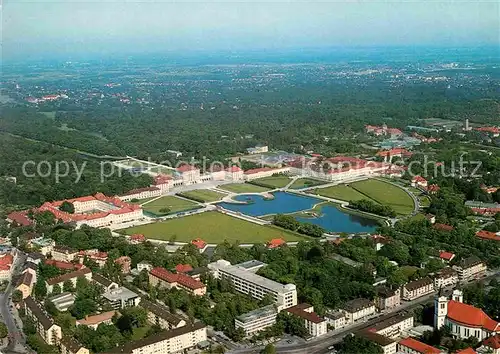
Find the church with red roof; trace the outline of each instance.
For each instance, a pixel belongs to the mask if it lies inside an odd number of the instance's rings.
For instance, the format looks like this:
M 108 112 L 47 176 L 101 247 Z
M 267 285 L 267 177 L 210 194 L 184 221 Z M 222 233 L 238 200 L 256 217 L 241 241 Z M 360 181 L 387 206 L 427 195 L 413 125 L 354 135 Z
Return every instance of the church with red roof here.
M 491 318 L 481 309 L 468 304 L 463 303 L 463 293 L 459 290 L 454 290 L 452 296 L 451 300 L 444 296 L 437 295 L 435 299 L 435 310 L 434 325 L 435 329 L 439 329 L 446 325 L 449 328 L 453 337 L 461 339 L 466 339 L 470 337 L 475 337 L 479 342 L 500 332 L 500 323 Z

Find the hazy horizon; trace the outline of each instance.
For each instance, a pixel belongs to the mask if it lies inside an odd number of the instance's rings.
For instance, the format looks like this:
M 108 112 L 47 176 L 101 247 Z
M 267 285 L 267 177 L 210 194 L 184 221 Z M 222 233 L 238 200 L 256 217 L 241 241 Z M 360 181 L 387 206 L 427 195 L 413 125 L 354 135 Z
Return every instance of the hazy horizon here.
M 2 54 L 3 60 L 28 60 L 52 58 L 76 59 L 87 56 L 113 56 L 154 53 L 171 53 L 250 52 L 254 51 L 271 52 L 300 50 L 306 48 L 346 48 L 385 46 L 391 47 L 434 46 L 460 47 L 494 46 L 499 44 L 499 2 L 464 3 L 459 1 L 439 2 L 432 1 L 379 3 L 359 2 L 329 2 L 325 3 L 273 2 L 250 3 L 238 2 L 216 2 L 192 3 L 152 2 L 147 0 L 139 2 L 108 1 L 104 3 L 96 1 L 68 1 L 63 3 L 48 1 L 7 1 L 3 6 L 3 41 Z

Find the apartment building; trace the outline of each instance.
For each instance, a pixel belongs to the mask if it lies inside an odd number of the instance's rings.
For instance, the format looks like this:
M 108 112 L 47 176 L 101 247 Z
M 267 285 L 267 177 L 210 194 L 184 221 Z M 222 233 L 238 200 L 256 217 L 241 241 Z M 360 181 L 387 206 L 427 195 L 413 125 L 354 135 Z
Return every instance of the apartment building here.
M 60 246 L 54 246 L 51 252 L 52 258 L 53 260 L 57 261 L 68 262 L 72 262 L 78 254 L 78 251 L 69 247 L 58 245 Z
M 92 272 L 90 268 L 84 268 L 79 270 L 78 270 L 55 277 L 47 280 L 46 283 L 48 293 L 52 293 L 53 289 L 55 285 L 59 285 L 63 290 L 63 284 L 67 281 L 71 281 L 74 287 L 76 284 L 78 277 L 85 277 L 89 282 L 92 278 Z
M 112 281 L 106 278 L 99 274 L 95 273 L 94 273 L 92 277 L 92 280 L 100 285 L 104 288 L 105 292 L 114 289 L 119 288 L 119 287 L 118 283 Z
M 131 258 L 127 256 L 121 256 L 115 260 L 115 263 L 119 265 L 121 268 L 121 272 L 124 274 L 129 274 L 131 271 Z
M 395 307 L 400 306 L 401 302 L 400 290 L 399 288 L 394 290 L 389 288 L 385 286 L 379 286 L 375 288 L 376 295 L 375 298 L 375 306 L 378 311 L 382 311 L 387 309 L 391 309 Z
M 119 196 L 118 197 L 120 200 L 125 201 L 130 201 L 134 199 L 140 200 L 141 199 L 157 197 L 161 196 L 162 190 L 159 188 L 155 186 L 140 188 L 132 190 L 131 190 L 126 193 Z
M 271 326 L 276 323 L 276 319 L 278 312 L 275 305 L 269 305 L 263 307 L 244 314 L 239 316 L 235 320 L 235 329 L 242 328 L 244 331 L 246 336 L 252 336 L 258 332 L 266 328 Z
M 363 338 L 379 346 L 382 350 L 384 354 L 397 354 L 397 343 L 396 341 L 382 335 L 370 331 L 364 330 L 366 331 L 361 331 L 354 334 L 359 337 Z
M 447 267 L 440 270 L 440 271 L 435 274 L 434 281 L 434 289 L 438 290 L 438 289 L 450 286 L 453 286 L 457 284 L 459 280 L 458 276 L 458 272 L 454 269 L 450 267 Z
M 159 354 L 157 353 L 168 354 L 177 353 L 195 347 L 199 343 L 207 340 L 206 326 L 200 322 L 199 322 L 170 330 L 163 331 L 137 341 L 131 341 L 120 347 L 113 348 L 112 350 L 104 354 Z
M 329 326 L 333 327 L 334 331 L 335 330 L 342 328 L 346 325 L 346 321 L 345 314 L 341 311 L 336 311 L 338 312 L 328 313 L 325 316 L 325 317 Z
M 480 259 L 476 256 L 471 256 L 462 260 L 458 265 L 453 268 L 457 269 L 459 281 L 462 282 L 477 278 L 484 276 L 487 269 L 486 264 Z
M 34 322 L 37 332 L 47 344 L 52 345 L 57 345 L 62 337 L 62 331 L 60 326 L 56 325 L 48 315 L 44 312 L 39 304 L 30 296 L 24 300 L 26 316 L 30 318 Z
M 192 184 L 197 183 L 200 181 L 200 169 L 199 169 L 194 166 L 188 164 L 184 164 L 177 168 L 177 172 L 181 175 L 184 185 L 188 185 Z
M 434 281 L 428 277 L 426 277 L 421 279 L 410 282 L 403 286 L 403 299 L 409 301 L 413 300 L 431 293 L 434 292 Z
M 19 290 L 22 294 L 22 298 L 25 299 L 29 296 L 31 295 L 35 282 L 35 278 L 33 274 L 30 272 L 24 272 L 19 279 L 16 285 L 16 290 Z
M 260 300 L 267 294 L 271 294 L 274 300 L 277 304 L 279 310 L 291 307 L 297 305 L 297 292 L 295 284 L 288 284 L 284 285 L 256 274 L 243 267 L 235 266 L 225 260 L 219 260 L 209 264 L 208 267 L 216 279 L 226 279 L 230 281 L 236 290 Z
M 360 319 L 363 319 L 375 313 L 375 306 L 373 301 L 364 298 L 360 298 L 349 301 L 345 303 L 341 310 L 344 314 L 346 319 L 346 324 L 352 323 Z
M 400 340 L 398 346 L 398 351 L 402 353 L 415 354 L 438 354 L 442 353 L 440 350 L 410 337 Z
M 310 304 L 302 303 L 284 310 L 293 315 L 299 317 L 304 320 L 304 324 L 308 332 L 311 337 L 318 337 L 323 335 L 327 333 L 327 321 L 323 318 L 319 317 L 314 311 L 314 307 Z
M 153 325 L 157 325 L 163 329 L 172 329 L 182 327 L 186 325 L 186 321 L 180 317 L 170 312 L 165 308 L 159 305 L 145 299 L 142 299 L 139 305 L 147 311 L 148 315 L 148 322 Z
M 196 280 L 185 274 L 179 273 L 173 273 L 161 267 L 156 267 L 151 270 L 149 274 L 149 283 L 153 286 L 157 286 L 164 287 L 168 289 L 179 288 L 191 293 L 191 294 L 201 296 L 205 295 L 206 291 L 206 287 L 200 280 Z
M 400 337 L 404 333 L 414 327 L 414 318 L 412 314 L 406 313 L 401 313 L 390 317 L 380 322 L 374 324 L 369 330 L 373 332 L 384 336 L 393 339 Z
M 60 347 L 61 354 L 90 354 L 90 351 L 86 348 L 81 345 L 78 341 L 72 337 L 67 336 L 63 336 L 60 342 Z

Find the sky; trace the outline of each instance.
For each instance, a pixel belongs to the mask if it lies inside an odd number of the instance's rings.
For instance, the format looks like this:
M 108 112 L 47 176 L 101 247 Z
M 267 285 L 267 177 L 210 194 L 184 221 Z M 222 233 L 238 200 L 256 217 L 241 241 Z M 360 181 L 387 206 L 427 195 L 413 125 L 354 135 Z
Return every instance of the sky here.
M 201 2 L 149 0 L 124 1 L 116 0 L 61 0 L 57 1 L 39 0 L 4 0 L 2 22 L 2 59 L 31 59 L 58 56 L 71 58 L 88 53 L 111 56 L 122 54 L 157 52 L 218 51 L 272 50 L 331 47 L 336 46 L 462 46 L 495 45 L 500 43 L 500 1 L 382 1 L 336 1 L 326 2 L 304 1 L 228 1 L 222 2 L 207 0 Z

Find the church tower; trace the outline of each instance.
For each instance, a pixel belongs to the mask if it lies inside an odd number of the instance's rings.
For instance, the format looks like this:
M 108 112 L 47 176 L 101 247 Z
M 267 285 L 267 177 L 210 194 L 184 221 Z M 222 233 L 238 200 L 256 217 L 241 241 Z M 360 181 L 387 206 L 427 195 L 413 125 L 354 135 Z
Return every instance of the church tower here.
M 434 327 L 437 331 L 438 330 L 444 326 L 448 310 L 448 299 L 446 296 L 442 296 L 440 293 L 435 296 L 434 305 L 435 303 L 434 320 Z
M 456 301 L 457 302 L 463 303 L 463 292 L 461 290 L 457 289 L 455 289 L 452 294 L 452 300 Z

